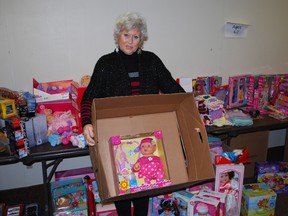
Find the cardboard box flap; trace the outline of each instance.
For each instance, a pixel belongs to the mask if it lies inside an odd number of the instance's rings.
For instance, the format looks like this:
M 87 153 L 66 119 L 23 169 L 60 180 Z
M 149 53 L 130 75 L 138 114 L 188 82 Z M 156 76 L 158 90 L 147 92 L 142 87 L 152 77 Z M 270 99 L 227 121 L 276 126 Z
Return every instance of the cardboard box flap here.
M 208 142 L 207 133 L 196 107 L 194 97 L 192 93 L 178 93 L 180 94 L 158 95 L 145 95 L 94 99 L 92 110 L 92 121 L 94 129 L 96 145 L 89 148 L 94 172 L 97 182 L 99 182 L 99 193 L 103 203 L 108 202 L 125 199 L 129 199 L 146 195 L 150 196 L 182 189 L 186 186 L 190 186 L 200 181 L 204 181 L 214 178 L 214 172 L 210 157 Z M 109 144 L 109 140 L 111 136 L 126 135 L 134 135 L 140 133 L 152 132 L 158 130 L 163 130 L 163 142 L 170 178 L 172 182 L 172 186 L 142 191 L 121 195 L 117 194 L 116 189 L 118 184 L 115 180 L 113 170 L 116 163 L 112 163 L 113 156 L 110 151 Z

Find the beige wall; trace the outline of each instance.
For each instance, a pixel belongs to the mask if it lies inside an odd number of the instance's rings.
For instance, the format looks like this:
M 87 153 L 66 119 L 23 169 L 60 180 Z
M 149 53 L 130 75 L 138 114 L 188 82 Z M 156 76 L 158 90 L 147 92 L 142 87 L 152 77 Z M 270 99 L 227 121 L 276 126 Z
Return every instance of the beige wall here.
M 73 79 L 77 81 L 84 74 L 91 74 L 96 61 L 101 55 L 113 51 L 114 43 L 112 35 L 115 20 L 118 15 L 126 11 L 137 11 L 143 14 L 147 19 L 149 35 L 150 38 L 144 48 L 154 52 L 164 61 L 174 77 L 194 77 L 206 75 L 219 75 L 223 77 L 226 84 L 228 76 L 251 73 L 287 73 L 288 69 L 288 12 L 288 0 L 282 0 L 140 0 L 17 0 L 0 0 L 0 69 L 1 73 L 0 86 L 18 90 L 25 90 L 32 91 L 32 77 L 40 81 L 51 81 L 65 79 Z M 21 164 L 0 166 L 0 190 L 5 189 L 40 184 L 42 180 L 40 164 L 35 164 L 31 167 L 26 167 Z M 240 39 L 228 39 L 224 37 L 223 27 L 226 22 L 233 22 L 249 24 L 247 37 Z M 65 169 L 90 165 L 89 157 L 78 158 L 64 161 L 58 169 Z

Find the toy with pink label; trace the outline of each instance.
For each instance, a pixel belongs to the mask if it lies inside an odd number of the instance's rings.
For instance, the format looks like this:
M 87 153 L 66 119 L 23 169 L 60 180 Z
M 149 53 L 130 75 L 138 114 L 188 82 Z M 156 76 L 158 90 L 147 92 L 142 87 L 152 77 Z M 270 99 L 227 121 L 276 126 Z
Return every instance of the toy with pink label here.
M 112 154 L 114 155 L 115 162 L 114 165 L 116 176 L 116 182 L 118 182 L 119 194 L 125 194 L 171 185 L 171 181 L 169 177 L 166 160 L 162 138 L 163 138 L 161 129 L 153 132 L 124 136 L 114 136 L 110 138 Z
M 242 164 L 227 164 L 225 165 L 216 165 L 215 187 L 215 191 L 221 192 L 222 193 L 226 193 L 226 211 L 225 215 L 228 216 L 240 215 L 240 211 L 242 192 L 243 181 L 244 175 L 244 165 Z
M 228 104 L 229 108 L 235 108 L 247 104 L 247 97 L 248 83 L 250 75 L 243 75 L 241 76 L 233 76 L 229 77 L 229 88 L 228 92 L 229 97 Z

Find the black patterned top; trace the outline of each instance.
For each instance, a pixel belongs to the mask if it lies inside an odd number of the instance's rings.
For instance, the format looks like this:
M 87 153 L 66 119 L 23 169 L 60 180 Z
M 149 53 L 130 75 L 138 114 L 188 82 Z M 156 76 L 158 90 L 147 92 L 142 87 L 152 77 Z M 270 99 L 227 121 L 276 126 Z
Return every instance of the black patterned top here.
M 97 61 L 89 84 L 83 96 L 81 106 L 81 112 L 82 128 L 87 124 L 91 124 L 91 106 L 94 98 L 99 98 L 119 96 L 128 96 L 132 94 L 130 78 L 125 68 L 123 61 L 119 52 L 115 50 L 114 52 L 103 56 Z M 138 56 L 139 84 L 140 82 L 139 90 L 139 94 L 157 94 L 161 92 L 165 94 L 185 92 L 183 88 L 177 83 L 159 57 L 153 53 L 148 51 L 138 50 Z

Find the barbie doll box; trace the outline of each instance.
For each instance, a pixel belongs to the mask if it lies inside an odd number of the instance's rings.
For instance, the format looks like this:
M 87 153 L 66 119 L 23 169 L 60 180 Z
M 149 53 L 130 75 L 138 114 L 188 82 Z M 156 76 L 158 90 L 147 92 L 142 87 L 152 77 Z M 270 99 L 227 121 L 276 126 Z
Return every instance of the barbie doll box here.
M 274 214 L 276 203 L 276 199 L 277 195 L 276 194 L 269 186 L 264 183 L 257 183 L 253 184 L 248 184 L 243 186 L 243 191 L 241 209 L 241 214 L 244 215 L 250 216 L 255 215 L 269 215 L 273 216 Z M 285 215 L 284 212 L 283 215 Z
M 95 146 L 89 148 L 92 166 L 99 188 L 100 199 L 103 203 L 126 199 L 131 199 L 144 196 L 156 196 L 160 194 L 165 194 L 198 184 L 205 180 L 209 180 L 214 179 L 214 170 L 211 161 L 207 159 L 210 155 L 206 130 L 201 119 L 192 93 L 179 93 L 175 94 L 167 94 L 126 96 L 94 99 L 92 106 L 92 122 L 95 134 L 94 138 L 96 142 Z M 116 174 L 115 156 L 111 152 L 110 137 L 117 135 L 132 135 L 161 131 L 163 150 L 165 156 L 165 160 L 163 160 L 165 177 L 168 183 L 163 186 L 155 188 L 152 187 L 130 193 L 119 193 L 119 179 L 115 178 Z M 136 158 L 140 155 L 137 147 L 130 147 L 131 152 Z M 117 154 L 121 154 L 121 147 L 116 145 Z M 124 153 L 128 159 L 128 152 Z M 137 143 L 142 141 L 136 139 Z M 136 162 L 131 162 L 131 165 Z

